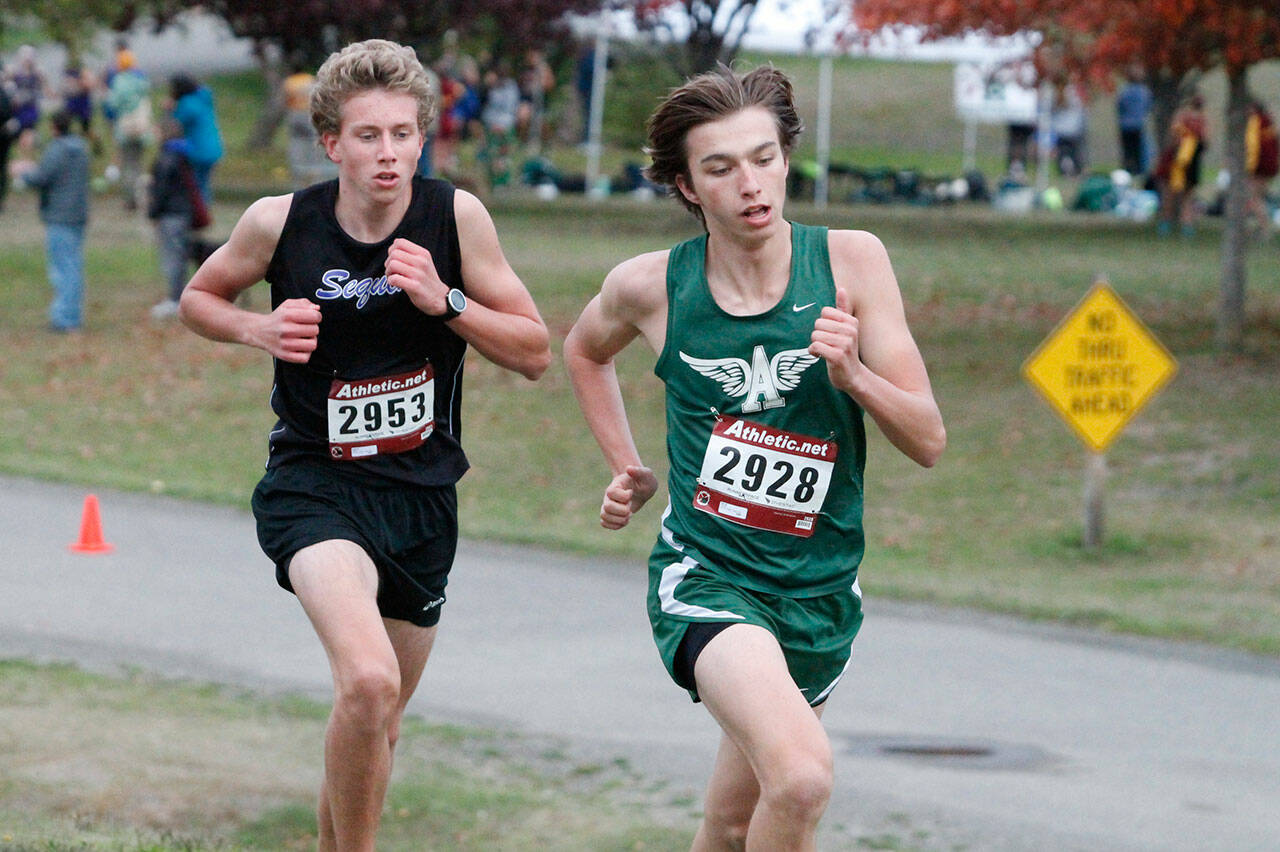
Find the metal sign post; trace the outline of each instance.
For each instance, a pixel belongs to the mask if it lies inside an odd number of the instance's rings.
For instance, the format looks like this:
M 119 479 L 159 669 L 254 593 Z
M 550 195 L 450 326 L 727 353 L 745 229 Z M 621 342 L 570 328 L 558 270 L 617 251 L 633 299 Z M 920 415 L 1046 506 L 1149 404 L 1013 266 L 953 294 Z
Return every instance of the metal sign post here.
M 1106 454 L 1089 452 L 1085 470 L 1083 547 L 1088 551 L 1095 552 L 1100 548 L 1104 533 L 1105 497 L 1105 482 L 1107 471 Z

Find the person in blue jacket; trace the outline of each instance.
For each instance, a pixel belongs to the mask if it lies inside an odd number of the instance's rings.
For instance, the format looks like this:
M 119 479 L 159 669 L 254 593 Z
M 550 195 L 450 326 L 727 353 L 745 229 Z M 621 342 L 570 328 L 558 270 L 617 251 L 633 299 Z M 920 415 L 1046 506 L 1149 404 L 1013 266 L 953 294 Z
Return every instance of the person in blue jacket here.
M 173 102 L 172 114 L 182 127 L 187 144 L 187 155 L 202 195 L 207 203 L 211 202 L 210 177 L 213 168 L 223 155 L 223 145 L 216 117 L 212 92 L 189 75 L 180 72 L 171 78 L 170 89 Z

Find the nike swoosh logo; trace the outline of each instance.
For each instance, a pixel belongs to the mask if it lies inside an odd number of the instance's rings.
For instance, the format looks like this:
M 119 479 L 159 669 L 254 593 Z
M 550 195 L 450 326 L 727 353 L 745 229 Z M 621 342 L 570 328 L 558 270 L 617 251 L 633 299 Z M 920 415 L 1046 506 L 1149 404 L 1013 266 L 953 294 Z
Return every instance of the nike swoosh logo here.
M 793 304 L 792 308 L 793 312 L 800 312 L 805 310 L 813 306 L 816 302 L 811 302 L 804 305 L 795 305 Z

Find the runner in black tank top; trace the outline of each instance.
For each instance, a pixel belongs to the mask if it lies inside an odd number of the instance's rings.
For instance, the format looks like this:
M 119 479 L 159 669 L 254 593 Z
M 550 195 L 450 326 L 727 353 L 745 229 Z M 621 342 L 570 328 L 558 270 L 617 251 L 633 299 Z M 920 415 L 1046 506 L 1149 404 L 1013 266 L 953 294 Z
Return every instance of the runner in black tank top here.
M 328 428 L 328 400 L 334 379 L 357 380 L 399 375 L 431 365 L 434 389 L 434 426 L 424 443 L 405 452 L 376 454 L 349 461 L 348 468 L 374 477 L 427 485 L 453 484 L 468 467 L 461 445 L 462 365 L 467 343 L 442 321 L 415 308 L 407 294 L 388 283 L 385 268 L 388 250 L 395 238 L 405 238 L 428 250 L 441 281 L 464 292 L 456 224 L 453 215 L 454 188 L 444 181 L 414 177 L 409 210 L 390 236 L 376 244 L 362 243 L 346 234 L 333 214 L 339 185 L 335 179 L 295 193 L 280 239 L 265 277 L 270 284 L 273 309 L 287 299 L 304 298 L 318 304 L 323 318 L 315 352 L 304 366 L 276 360 L 272 407 L 280 419 L 271 433 L 269 468 L 302 457 L 332 458 Z M 357 422 L 365 421 L 363 408 L 355 412 Z M 375 416 L 385 419 L 385 411 L 374 407 Z
M 310 111 L 327 155 L 338 167 L 338 179 L 290 195 L 260 199 L 246 210 L 226 243 L 201 266 L 183 293 L 179 312 L 187 326 L 208 338 L 260 347 L 276 359 L 271 405 L 280 419 L 271 436 L 268 467 L 252 498 L 261 546 L 276 564 L 276 581 L 296 594 L 329 656 L 334 679 L 334 709 L 326 736 L 325 778 L 317 811 L 321 849 L 373 849 L 397 730 L 432 647 L 457 540 L 455 481 L 467 470 L 459 420 L 463 355 L 469 347 L 504 368 L 536 380 L 550 363 L 547 331 L 528 292 L 504 258 L 492 220 L 478 198 L 438 181 L 414 177 L 434 103 L 431 83 L 411 48 L 376 39 L 351 45 L 332 55 L 318 71 Z M 264 278 L 272 284 L 272 311 L 261 315 L 237 307 L 235 297 Z

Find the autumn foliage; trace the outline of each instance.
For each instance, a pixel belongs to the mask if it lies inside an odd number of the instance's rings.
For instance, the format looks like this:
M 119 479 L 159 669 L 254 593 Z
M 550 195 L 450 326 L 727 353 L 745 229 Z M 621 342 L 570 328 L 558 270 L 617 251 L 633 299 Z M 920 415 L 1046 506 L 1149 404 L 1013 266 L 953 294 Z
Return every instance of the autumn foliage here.
M 1259 62 L 1280 57 L 1280 9 L 1276 0 L 855 0 L 852 18 L 864 34 L 888 27 L 920 27 L 926 39 L 980 32 L 993 36 L 1006 36 L 1021 32 L 1039 32 L 1043 38 L 1036 50 L 1037 65 L 1044 76 L 1075 75 L 1107 87 L 1116 71 L 1137 62 L 1155 79 L 1176 82 L 1188 71 L 1222 68 L 1228 84 L 1223 164 L 1227 174 L 1245 175 L 1244 134 L 1249 107 L 1248 70 Z M 1222 250 L 1221 298 L 1217 338 L 1222 349 L 1240 351 L 1244 341 L 1247 237 L 1245 229 L 1246 181 L 1232 180 L 1225 198 Z
M 853 7 L 855 23 L 864 34 L 886 27 L 919 26 L 928 39 L 978 32 L 1000 37 L 1033 30 L 1044 35 L 1038 53 L 1042 65 L 1061 63 L 1099 82 L 1134 60 L 1148 69 L 1179 75 L 1189 70 L 1222 67 L 1230 74 L 1261 61 L 1280 56 L 1280 19 L 1275 0 L 940 0 L 857 0 Z

